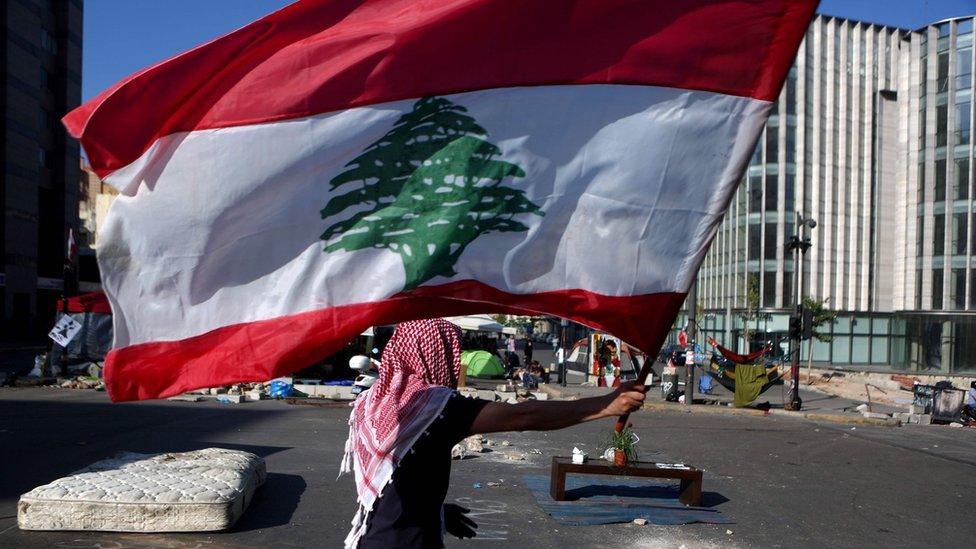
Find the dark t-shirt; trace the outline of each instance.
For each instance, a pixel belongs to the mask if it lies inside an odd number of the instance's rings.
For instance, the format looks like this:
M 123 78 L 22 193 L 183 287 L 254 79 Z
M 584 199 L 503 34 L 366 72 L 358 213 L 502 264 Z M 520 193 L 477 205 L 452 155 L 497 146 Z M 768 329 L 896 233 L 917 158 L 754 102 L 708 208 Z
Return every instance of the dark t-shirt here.
M 413 451 L 406 454 L 393 474 L 393 481 L 384 488 L 381 497 L 377 500 L 365 534 L 359 544 L 359 548 L 434 548 L 443 546 L 441 531 L 441 510 L 449 484 L 451 464 L 451 448 L 470 434 L 470 428 L 475 418 L 488 401 L 463 397 L 455 392 L 444 407 L 440 418 L 435 420 L 428 430 L 429 434 L 422 434 L 413 447 Z

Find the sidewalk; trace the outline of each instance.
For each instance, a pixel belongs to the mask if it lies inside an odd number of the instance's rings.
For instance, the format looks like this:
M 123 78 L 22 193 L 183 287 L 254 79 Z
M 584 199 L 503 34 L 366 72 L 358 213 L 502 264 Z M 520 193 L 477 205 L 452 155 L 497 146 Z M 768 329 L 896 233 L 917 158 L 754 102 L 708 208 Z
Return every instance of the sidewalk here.
M 644 409 L 680 413 L 736 415 L 741 416 L 776 416 L 852 425 L 901 426 L 901 421 L 896 419 L 866 418 L 854 408 L 863 402 L 842 398 L 817 391 L 801 384 L 800 394 L 803 404 L 800 412 L 792 412 L 783 409 L 788 389 L 786 385 L 772 388 L 758 398 L 757 403 L 769 402 L 770 410 L 763 410 L 755 408 L 732 408 L 732 393 L 718 384 L 713 385 L 712 394 L 704 395 L 696 393 L 693 405 L 667 402 L 661 393 L 659 383 L 655 383 L 648 391 Z M 604 387 L 594 387 L 568 383 L 566 388 L 555 384 L 540 385 L 540 389 L 554 399 L 572 400 L 608 394 L 611 389 Z M 901 411 L 900 409 L 874 404 L 871 411 L 886 413 Z

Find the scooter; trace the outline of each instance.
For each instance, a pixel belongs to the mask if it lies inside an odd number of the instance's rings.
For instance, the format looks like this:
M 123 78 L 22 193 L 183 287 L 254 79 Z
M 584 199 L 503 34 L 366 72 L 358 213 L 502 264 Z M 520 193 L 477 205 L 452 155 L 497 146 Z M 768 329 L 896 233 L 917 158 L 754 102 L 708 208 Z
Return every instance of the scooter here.
M 364 355 L 355 355 L 349 359 L 349 368 L 360 373 L 353 382 L 352 394 L 358 396 L 365 392 L 375 383 L 379 376 L 380 361 Z M 378 354 L 378 349 L 373 348 L 372 354 Z

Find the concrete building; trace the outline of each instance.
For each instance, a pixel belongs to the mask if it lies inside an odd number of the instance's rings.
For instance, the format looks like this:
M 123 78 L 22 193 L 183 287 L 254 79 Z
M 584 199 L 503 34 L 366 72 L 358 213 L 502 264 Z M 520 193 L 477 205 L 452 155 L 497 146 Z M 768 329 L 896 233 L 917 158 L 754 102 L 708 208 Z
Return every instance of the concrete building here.
M 113 201 L 119 194 L 118 190 L 102 181 L 91 169 L 86 163 L 82 162 L 79 195 L 79 247 L 95 250 L 98 246 L 98 228 L 104 220 Z
M 799 275 L 801 294 L 825 302 L 839 314 L 834 325 L 821 328 L 834 341 L 812 343 L 813 362 L 843 367 L 953 373 L 976 372 L 976 224 L 973 200 L 973 23 L 972 16 L 937 22 L 915 31 L 819 15 L 810 27 L 737 194 L 698 275 L 699 324 L 704 333 L 741 350 L 748 346 L 743 336 L 751 332 L 749 347 L 773 340 L 784 348 L 789 316 L 797 300 L 795 254 L 784 246 L 796 230 L 796 211 L 817 221 L 817 228 L 804 232 L 812 244 L 802 259 Z M 804 343 L 800 356 L 806 361 L 808 347 Z
M 61 293 L 66 236 L 69 227 L 78 230 L 79 145 L 61 128 L 60 117 L 80 103 L 83 0 L 9 0 L 0 4 L 0 55 L 4 62 L 0 78 L 0 107 L 3 111 L 0 152 L 4 169 L 0 183 L 0 210 L 4 213 L 0 227 L 0 338 L 6 343 L 42 338 L 53 318 L 55 305 Z

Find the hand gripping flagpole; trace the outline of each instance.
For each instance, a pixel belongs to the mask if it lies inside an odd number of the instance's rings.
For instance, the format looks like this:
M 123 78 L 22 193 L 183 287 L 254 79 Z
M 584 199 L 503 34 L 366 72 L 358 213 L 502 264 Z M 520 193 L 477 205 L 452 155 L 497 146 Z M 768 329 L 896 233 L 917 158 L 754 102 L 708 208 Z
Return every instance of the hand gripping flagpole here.
M 650 373 L 653 362 L 644 355 L 643 361 L 636 381 L 640 384 L 645 384 L 647 378 Z M 619 417 L 615 425 L 615 432 L 620 433 L 626 427 L 630 414 L 628 413 Z M 629 346 L 626 346 L 632 362 L 639 363 L 639 357 L 635 354 L 635 350 Z

